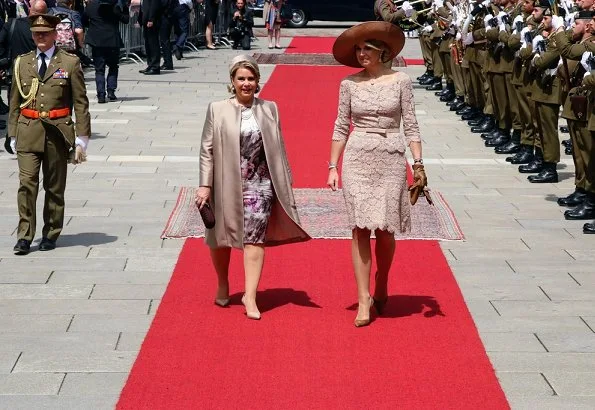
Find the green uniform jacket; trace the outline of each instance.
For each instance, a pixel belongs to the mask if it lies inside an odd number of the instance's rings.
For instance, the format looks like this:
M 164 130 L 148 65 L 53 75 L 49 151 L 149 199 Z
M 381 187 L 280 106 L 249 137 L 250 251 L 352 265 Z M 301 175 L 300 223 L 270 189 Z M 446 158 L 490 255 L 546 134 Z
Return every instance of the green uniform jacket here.
M 397 9 L 393 2 L 390 0 L 376 0 L 374 7 L 374 11 L 377 19 L 394 24 L 398 24 L 402 20 L 407 18 L 404 11 L 401 8 Z
M 556 45 L 562 57 L 567 59 L 567 63 L 570 74 L 574 73 L 579 67 L 583 53 L 587 51 L 595 52 L 595 37 L 589 37 L 577 43 L 572 43 L 572 29 L 564 32 L 560 32 L 555 35 Z M 579 120 L 575 115 L 571 108 L 570 96 L 577 94 L 582 87 L 577 87 L 570 88 L 569 93 L 569 97 L 565 100 L 562 113 L 562 118 L 573 120 Z M 592 97 L 589 99 L 592 104 Z M 578 80 L 582 82 L 582 78 Z
M 506 30 L 502 31 L 498 28 L 491 28 L 486 31 L 486 38 L 495 46 L 499 43 L 504 45 L 501 52 L 499 62 L 494 61 L 490 71 L 500 73 L 512 73 L 514 60 L 515 57 L 514 52 L 508 45 L 508 40 L 511 34 L 511 28 L 507 25 Z M 513 6 L 503 10 L 509 14 L 511 21 L 517 16 L 520 11 L 519 6 Z
M 525 60 L 521 55 L 520 49 L 522 44 L 520 33 L 508 35 L 507 41 L 507 45 L 512 52 L 515 53 L 515 60 L 513 63 L 513 71 L 512 84 L 519 86 L 527 86 L 531 83 L 530 79 L 526 75 L 526 69 Z M 524 12 L 523 16 L 525 20 L 530 16 Z
M 33 78 L 37 78 L 39 82 L 38 90 L 34 101 L 27 108 L 42 111 L 48 111 L 68 107 L 74 110 L 76 117 L 76 135 L 91 137 L 89 106 L 84 79 L 83 71 L 78 57 L 56 48 L 44 77 L 40 78 L 38 73 L 36 51 L 31 52 L 21 55 L 18 67 L 13 67 L 13 72 L 19 71 L 22 92 L 26 95 L 30 92 Z M 44 152 L 46 133 L 44 124 L 56 127 L 64 137 L 68 146 L 74 146 L 75 140 L 75 127 L 71 115 L 56 119 L 31 119 L 22 115 L 20 111 L 20 105 L 24 100 L 19 91 L 16 81 L 17 76 L 13 75 L 10 100 L 10 108 L 8 124 L 8 136 L 16 137 L 17 151 L 28 152 Z
M 583 79 L 582 85 L 593 94 L 594 92 L 595 94 L 595 71 L 591 71 L 591 74 Z M 595 113 L 591 112 L 591 114 L 589 117 L 588 126 L 588 130 L 591 131 L 595 132 Z M 592 105 L 595 106 L 595 104 Z
M 533 90 L 531 98 L 537 102 L 551 104 L 562 105 L 564 100 L 564 94 L 559 75 L 555 75 L 551 87 L 547 90 L 542 88 L 539 81 L 536 81 Z M 545 75 L 545 70 L 555 68 L 558 64 L 560 54 L 557 49 L 555 39 L 553 38 L 554 32 L 548 36 L 547 40 L 546 51 L 535 59 L 534 64 L 538 70 L 537 79 Z

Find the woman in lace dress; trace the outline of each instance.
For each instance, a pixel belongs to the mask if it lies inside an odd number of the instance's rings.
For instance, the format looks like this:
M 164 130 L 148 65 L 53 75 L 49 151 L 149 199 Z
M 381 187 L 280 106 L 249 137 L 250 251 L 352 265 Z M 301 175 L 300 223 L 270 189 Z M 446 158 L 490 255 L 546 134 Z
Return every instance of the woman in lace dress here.
M 342 153 L 343 191 L 350 224 L 352 228 L 352 256 L 358 293 L 359 310 L 354 324 L 358 327 L 370 324 L 370 310 L 373 304 L 378 314 L 382 313 L 388 298 L 387 290 L 388 276 L 395 250 L 395 233 L 409 232 L 410 228 L 410 205 L 406 182 L 406 164 L 405 152 L 408 145 L 413 156 L 416 182 L 425 186 L 426 182 L 421 157 L 421 139 L 415 113 L 411 79 L 406 74 L 393 71 L 388 64 L 404 46 L 404 35 L 398 27 L 386 22 L 366 22 L 350 28 L 337 38 L 333 48 L 333 54 L 340 63 L 353 67 L 362 67 L 363 70 L 344 79 L 340 85 L 338 113 L 332 138 L 329 168 L 328 185 L 334 190 L 338 189 L 339 176 L 337 164 Z M 370 275 L 372 260 L 370 237 L 373 230 L 376 238 L 375 252 L 377 265 L 374 298 L 370 296 Z M 404 134 L 399 131 L 402 121 Z M 354 126 L 353 131 L 349 133 L 351 122 Z
M 245 292 L 242 301 L 249 319 L 261 319 L 256 302 L 256 294 L 264 261 L 265 247 L 304 241 L 311 239 L 300 226 L 292 188 L 291 175 L 280 128 L 278 109 L 275 103 L 254 97 L 259 88 L 260 71 L 256 62 L 251 56 L 241 55 L 233 59 L 230 66 L 230 73 L 232 98 L 209 104 L 201 141 L 199 187 L 195 199 L 197 206 L 202 207 L 208 201 L 214 212 L 216 221 L 214 228 L 207 230 L 206 243 L 211 249 L 211 258 L 218 277 L 218 287 L 215 299 L 217 305 L 224 307 L 230 303 L 228 276 L 231 248 L 241 248 L 244 254 Z

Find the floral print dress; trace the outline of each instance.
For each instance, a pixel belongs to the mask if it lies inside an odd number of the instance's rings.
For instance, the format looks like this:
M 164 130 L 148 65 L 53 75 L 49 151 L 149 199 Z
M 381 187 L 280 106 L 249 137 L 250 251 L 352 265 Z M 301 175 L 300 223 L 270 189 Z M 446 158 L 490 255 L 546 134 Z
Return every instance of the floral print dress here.
M 243 193 L 244 219 L 244 244 L 261 244 L 265 242 L 265 235 L 274 199 L 274 195 L 271 177 L 268 168 L 260 128 L 254 116 L 251 108 L 242 108 L 240 134 L 240 152 Z

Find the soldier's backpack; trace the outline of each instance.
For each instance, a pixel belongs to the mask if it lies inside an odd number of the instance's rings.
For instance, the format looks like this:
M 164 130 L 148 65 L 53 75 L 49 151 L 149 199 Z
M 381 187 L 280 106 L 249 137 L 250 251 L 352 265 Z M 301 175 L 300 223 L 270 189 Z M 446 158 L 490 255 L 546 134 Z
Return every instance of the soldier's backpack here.
M 72 20 L 69 15 L 65 14 L 57 14 L 56 16 L 60 18 L 61 22 L 57 24 L 56 29 L 57 34 L 57 38 L 55 43 L 56 47 L 68 52 L 74 53 L 76 50 L 76 42 L 75 38 L 74 25 Z

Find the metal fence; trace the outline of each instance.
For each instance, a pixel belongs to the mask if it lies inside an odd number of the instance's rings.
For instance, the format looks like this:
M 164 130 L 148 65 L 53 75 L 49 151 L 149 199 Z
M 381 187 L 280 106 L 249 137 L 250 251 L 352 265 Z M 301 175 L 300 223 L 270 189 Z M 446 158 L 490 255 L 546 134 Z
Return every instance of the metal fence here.
M 144 49 L 144 38 L 141 26 L 138 21 L 138 17 L 140 10 L 140 6 L 130 6 L 130 20 L 129 24 L 120 23 L 120 31 L 124 45 L 121 49 L 121 61 L 131 61 L 137 64 L 143 64 Z M 199 47 L 205 43 L 205 11 L 204 2 L 198 3 L 193 1 L 193 8 L 190 14 L 190 24 L 188 36 L 185 46 L 185 50 L 198 51 Z M 217 20 L 213 28 L 213 41 L 216 46 L 221 47 L 231 47 L 231 42 L 228 38 L 228 28 L 231 17 L 231 5 L 233 4 L 231 0 L 222 0 L 219 6 Z

